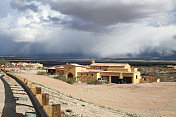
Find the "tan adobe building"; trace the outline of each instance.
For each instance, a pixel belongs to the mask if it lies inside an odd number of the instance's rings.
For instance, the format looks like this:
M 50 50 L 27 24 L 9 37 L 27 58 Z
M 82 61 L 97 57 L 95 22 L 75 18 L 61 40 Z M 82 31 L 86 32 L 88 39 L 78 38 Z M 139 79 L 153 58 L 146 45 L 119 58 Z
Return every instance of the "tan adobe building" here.
M 65 67 L 65 72 L 66 78 L 76 78 L 77 81 L 81 81 L 96 80 L 101 79 L 106 80 L 110 83 L 134 83 L 132 84 L 140 83 L 141 75 L 139 71 L 137 71 L 137 68 L 134 68 L 129 65 L 130 64 L 124 63 L 95 63 L 94 60 L 90 66 L 84 66 L 77 64 L 66 64 Z
M 17 63 L 11 63 L 12 66 L 27 67 L 31 67 L 36 68 L 41 67 L 42 69 L 43 65 L 44 64 L 36 63 L 29 63 L 23 62 L 19 62 Z
M 142 76 L 141 80 L 140 78 L 140 83 L 149 83 L 156 82 L 160 82 L 160 79 L 155 77 L 147 76 Z
M 66 73 L 64 73 L 65 69 L 65 65 L 57 65 L 55 68 L 56 72 L 55 70 L 56 74 L 57 75 L 62 76 Z
M 78 72 L 82 72 L 80 71 L 87 69 L 83 66 L 78 64 L 72 63 L 74 64 L 66 64 L 65 67 L 65 71 L 66 79 L 69 78 L 76 78 L 77 81 L 78 79 Z

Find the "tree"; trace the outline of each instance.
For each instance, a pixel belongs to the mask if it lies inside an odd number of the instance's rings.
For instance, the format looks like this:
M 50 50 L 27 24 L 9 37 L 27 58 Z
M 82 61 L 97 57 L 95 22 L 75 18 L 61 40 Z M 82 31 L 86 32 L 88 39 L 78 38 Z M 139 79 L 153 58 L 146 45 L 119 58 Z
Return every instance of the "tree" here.
M 0 64 L 5 66 L 9 63 L 3 58 L 1 58 L 0 63 Z

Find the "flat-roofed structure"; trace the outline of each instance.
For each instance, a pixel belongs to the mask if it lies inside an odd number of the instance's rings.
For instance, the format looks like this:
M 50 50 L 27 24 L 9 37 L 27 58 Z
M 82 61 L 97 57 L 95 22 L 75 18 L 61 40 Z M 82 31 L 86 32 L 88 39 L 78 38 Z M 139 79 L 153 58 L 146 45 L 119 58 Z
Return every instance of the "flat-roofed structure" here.
M 135 68 L 131 67 L 128 63 L 95 63 L 94 60 L 90 66 L 85 66 L 73 63 L 69 64 L 67 64 L 63 67 L 65 67 L 64 72 L 66 76 L 66 78 L 74 78 L 78 81 L 84 81 L 101 79 L 107 80 L 108 83 L 134 83 L 132 84 L 140 83 L 141 75 L 139 71 Z
M 65 71 L 66 79 L 69 78 L 76 78 L 77 81 L 78 79 L 77 80 L 78 77 L 78 72 L 80 72 L 85 69 L 87 69 L 83 66 L 75 63 L 70 63 L 69 65 L 68 62 L 65 66 Z
M 13 66 L 23 67 L 27 67 L 40 68 L 38 67 L 42 68 L 43 66 L 43 64 L 37 63 L 33 63 L 29 62 L 31 63 L 21 62 L 17 62 L 19 63 L 9 63 Z
M 82 81 L 86 81 L 91 79 L 94 80 L 98 80 L 96 79 L 101 78 L 108 81 L 110 83 L 134 83 L 132 84 L 140 83 L 140 80 L 141 76 L 139 71 L 137 71 L 137 68 L 135 68 L 131 67 L 128 63 L 97 63 L 93 62 L 90 66 L 90 67 L 85 70 L 83 70 L 80 72 L 78 72 L 79 80 Z
M 65 65 L 59 65 L 55 66 L 56 71 L 56 75 L 61 76 L 63 76 L 65 73 Z

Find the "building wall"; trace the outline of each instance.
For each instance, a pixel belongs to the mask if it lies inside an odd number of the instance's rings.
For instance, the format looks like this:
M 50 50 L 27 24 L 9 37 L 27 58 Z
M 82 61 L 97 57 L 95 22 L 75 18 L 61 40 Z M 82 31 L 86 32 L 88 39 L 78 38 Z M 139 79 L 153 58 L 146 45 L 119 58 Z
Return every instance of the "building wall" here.
M 99 73 L 95 72 L 78 72 L 79 81 L 85 81 L 85 82 L 89 80 L 95 80 L 96 81 L 99 76 Z
M 120 76 L 120 71 L 119 73 L 115 72 L 100 72 L 100 76 Z
M 77 67 L 75 69 L 75 77 L 79 76 L 77 74 L 77 73 L 82 71 L 82 70 L 87 68 Z
M 147 83 L 160 82 L 160 79 L 158 78 L 147 76 L 144 77 L 144 76 L 140 79 L 140 83 Z
M 36 68 L 39 67 L 43 67 L 43 64 L 37 63 L 29 63 L 23 62 L 20 62 L 16 63 L 12 63 L 12 65 L 24 67 L 32 67 Z
M 138 70 L 138 68 L 133 68 L 132 66 L 131 71 L 132 72 L 137 72 Z
M 109 76 L 109 82 L 111 82 L 111 77 L 113 76 L 117 76 L 121 79 L 123 79 L 125 77 L 131 77 L 132 81 L 133 84 L 140 83 L 140 72 L 129 73 L 125 73 L 121 72 L 120 74 L 120 72 L 118 73 L 114 72 L 116 73 L 112 72 L 100 72 L 100 76 L 102 77 L 105 76 Z
M 105 70 L 110 67 L 108 66 L 90 66 L 90 69 L 98 69 Z
M 77 73 L 82 71 L 83 69 L 87 69 L 80 66 L 76 66 L 69 64 L 67 65 L 65 65 L 65 70 L 66 80 L 68 78 L 68 74 L 71 73 L 73 74 L 73 78 L 77 78 L 78 74 L 77 76 Z
M 128 64 L 124 66 L 90 66 L 90 69 L 99 69 L 107 71 L 126 71 L 131 72 L 130 64 L 129 66 Z
M 61 76 L 63 76 L 65 74 L 65 70 L 63 69 L 56 69 L 56 75 Z
M 65 70 L 66 80 L 68 78 L 68 74 L 71 73 L 73 74 L 73 77 L 75 77 L 75 67 L 69 64 L 67 65 L 65 65 Z
M 134 72 L 133 77 L 133 84 L 140 83 L 140 81 L 141 77 L 140 72 Z
M 124 71 L 131 72 L 131 70 L 130 69 L 118 68 L 108 68 L 107 71 Z

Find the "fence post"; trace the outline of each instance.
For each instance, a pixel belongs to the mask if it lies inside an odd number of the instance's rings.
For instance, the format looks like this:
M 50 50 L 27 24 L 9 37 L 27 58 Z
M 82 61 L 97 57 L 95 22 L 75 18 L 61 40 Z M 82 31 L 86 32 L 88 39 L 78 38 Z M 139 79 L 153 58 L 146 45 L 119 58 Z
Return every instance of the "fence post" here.
M 45 93 L 43 94 L 42 95 L 42 105 L 49 105 L 49 94 Z
M 44 107 L 44 109 L 48 115 L 50 117 L 61 117 L 61 109 L 60 104 L 56 104 L 52 105 L 46 105 L 42 106 Z
M 53 106 L 52 104 L 53 112 L 53 117 L 61 117 L 61 109 L 60 104 L 54 104 Z
M 36 94 L 41 94 L 42 92 L 41 87 L 36 87 Z

